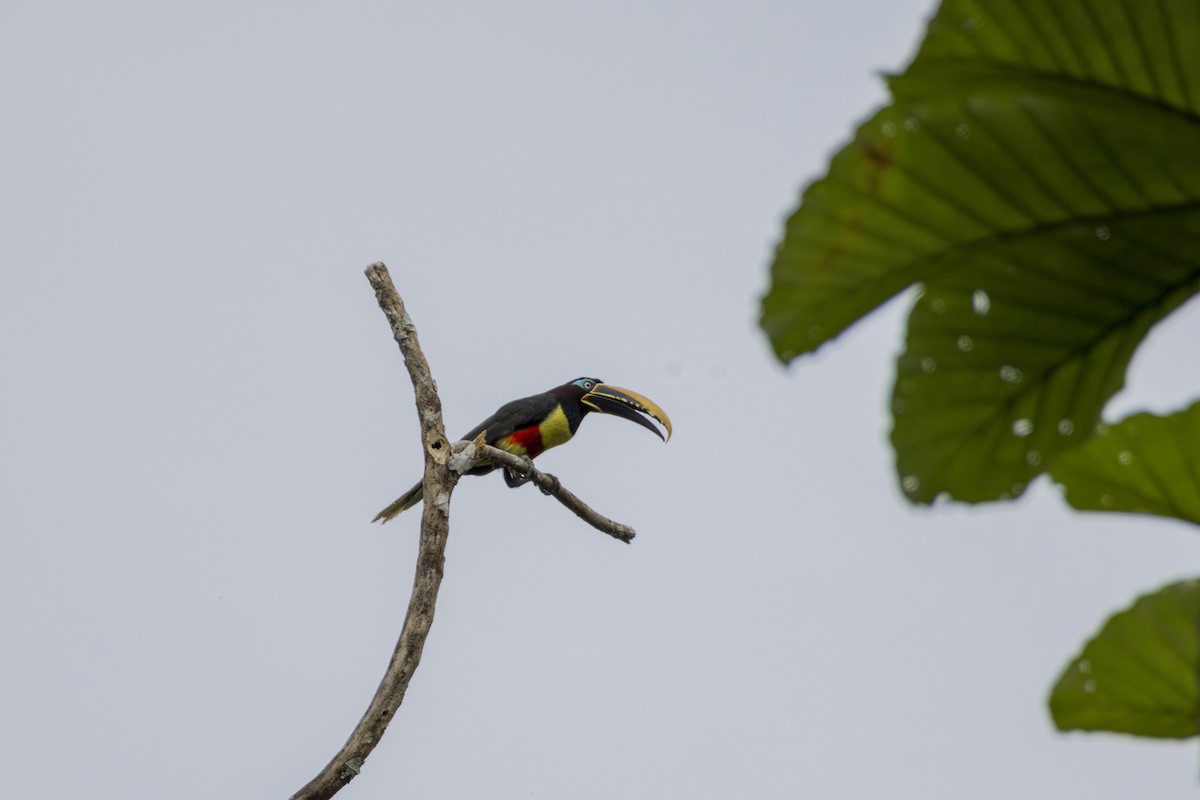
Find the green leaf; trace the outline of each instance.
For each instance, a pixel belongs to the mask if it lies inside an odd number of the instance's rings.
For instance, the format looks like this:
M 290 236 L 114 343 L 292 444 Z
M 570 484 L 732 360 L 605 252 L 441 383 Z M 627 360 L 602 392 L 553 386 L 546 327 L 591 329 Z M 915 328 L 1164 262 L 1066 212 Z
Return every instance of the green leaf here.
M 1200 217 L 1179 214 L 1145 216 L 1113 223 L 1099 236 L 1091 229 L 1052 230 L 996 244 L 985 254 L 965 256 L 960 266 L 928 281 L 909 318 L 906 350 L 899 356 L 892 405 L 894 423 L 892 437 L 903 487 L 910 498 L 928 502 L 942 490 L 971 503 L 1016 495 L 1055 458 L 1093 434 L 1105 401 L 1122 387 L 1125 370 L 1135 348 L 1152 325 L 1192 295 L 1200 285 L 1187 260 L 1200 265 Z M 1156 243 L 1166 239 L 1179 243 L 1176 252 L 1161 251 Z
M 778 249 L 760 321 L 782 361 L 812 350 L 914 282 L 925 289 L 909 320 L 906 349 L 897 362 L 892 439 L 902 485 L 911 500 L 930 502 L 941 492 L 972 503 L 1018 495 L 1056 456 L 1091 435 L 1105 401 L 1122 386 L 1128 360 L 1150 327 L 1200 289 L 1200 60 L 1187 55 L 1200 48 L 1200 3 L 1176 0 L 1138 6 L 1136 20 L 1118 0 L 1062 0 L 1048 4 L 1010 0 L 949 0 L 941 6 L 911 67 L 890 81 L 895 103 L 876 113 L 832 161 L 827 176 L 808 187 Z
M 1196 682 L 1200 659 L 1200 585 L 1195 579 L 1169 585 L 1138 599 L 1133 606 L 1110 617 L 1101 630 L 1067 666 L 1050 694 L 1049 705 L 1056 726 L 1061 730 L 1111 731 L 1161 738 L 1187 738 L 1200 734 L 1200 691 Z
M 1131 416 L 1111 427 L 1105 426 L 1081 447 L 1065 454 L 1055 461 L 1050 470 L 1052 478 L 1063 486 L 1068 503 L 1079 510 L 1104 510 L 1161 515 L 1200 524 L 1200 402 L 1166 417 L 1143 413 Z

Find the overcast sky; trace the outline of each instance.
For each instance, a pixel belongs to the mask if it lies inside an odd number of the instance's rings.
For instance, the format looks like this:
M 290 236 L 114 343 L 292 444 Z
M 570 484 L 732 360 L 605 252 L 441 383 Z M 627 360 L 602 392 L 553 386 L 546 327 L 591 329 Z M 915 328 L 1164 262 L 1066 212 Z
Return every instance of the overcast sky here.
M 379 527 L 368 520 L 421 475 L 418 427 L 400 356 L 362 272 L 371 261 L 386 261 L 417 325 L 455 436 L 505 402 L 587 374 L 645 393 L 669 411 L 676 429 L 669 445 L 616 418 L 587 418 L 576 440 L 538 462 L 600 511 L 638 528 L 632 547 L 600 535 L 530 487 L 509 491 L 498 476 L 464 480 L 454 495 L 446 572 L 433 631 L 403 709 L 345 798 L 1062 798 L 1194 797 L 1197 745 L 1054 734 L 1044 699 L 1059 670 L 1108 614 L 1159 584 L 1200 573 L 1193 530 L 1169 521 L 1071 514 L 1045 484 L 1008 507 L 913 509 L 900 498 L 886 441 L 886 401 L 907 298 L 901 298 L 821 352 L 782 370 L 753 324 L 771 250 L 801 188 L 885 95 L 879 73 L 903 68 L 933 7 L 929 2 L 38 3 L 0 4 L 2 270 L 0 274 L 0 503 L 6 553 L 0 563 L 0 620 L 7 644 L 0 699 L 5 792 L 12 797 L 261 798 L 287 797 L 329 760 L 360 716 L 388 662 L 410 593 L 419 514 Z M 1114 408 L 1173 408 L 1194 393 L 1195 314 L 1158 330 Z

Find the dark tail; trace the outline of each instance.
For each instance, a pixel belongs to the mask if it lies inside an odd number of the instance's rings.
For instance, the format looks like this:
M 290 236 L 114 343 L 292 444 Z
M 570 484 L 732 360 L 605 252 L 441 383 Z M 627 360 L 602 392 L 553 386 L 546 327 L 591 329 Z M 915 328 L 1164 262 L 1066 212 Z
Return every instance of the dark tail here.
M 423 496 L 422 483 L 419 482 L 408 491 L 377 514 L 372 522 L 381 521 L 385 523 L 397 515 L 421 502 Z

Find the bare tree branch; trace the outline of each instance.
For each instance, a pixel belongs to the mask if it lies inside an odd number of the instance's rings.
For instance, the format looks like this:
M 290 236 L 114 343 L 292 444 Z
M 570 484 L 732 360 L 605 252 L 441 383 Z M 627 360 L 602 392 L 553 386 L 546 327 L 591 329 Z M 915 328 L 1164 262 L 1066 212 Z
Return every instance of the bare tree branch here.
M 440 400 L 426 360 L 420 348 L 415 329 L 384 265 L 376 262 L 365 271 L 400 348 L 414 388 L 425 456 L 421 532 L 414 583 L 402 631 L 384 676 L 368 708 L 341 749 L 316 777 L 294 794 L 291 800 L 328 800 L 358 774 L 402 702 L 412 676 L 420 662 L 423 647 L 433 621 L 437 594 L 443 576 L 450 496 L 461 474 L 481 457 L 526 475 L 545 493 L 553 496 L 592 526 L 628 544 L 636 536 L 633 529 L 598 514 L 561 485 L 557 478 L 533 468 L 532 461 L 485 444 L 482 434 L 475 442 L 458 442 L 451 446 L 444 433 Z
M 324 769 L 293 796 L 292 800 L 323 800 L 331 797 L 358 774 L 365 760 L 377 744 L 402 701 L 409 682 L 420 661 L 424 644 L 432 624 L 438 590 L 443 576 L 445 549 L 448 533 L 448 507 L 450 496 L 459 476 L 449 465 L 451 450 L 444 431 L 440 400 L 426 360 L 420 348 L 415 329 L 384 265 L 377 263 L 367 269 L 366 273 L 403 355 L 414 389 L 425 454 L 423 485 L 425 499 L 416 569 L 412 593 L 401 633 L 388 668 L 368 708 L 344 745 Z
M 528 474 L 533 482 L 546 494 L 552 496 L 591 526 L 625 543 L 630 543 L 636 534 L 632 527 L 616 522 L 596 512 L 563 486 L 556 476 L 542 472 L 534 467 L 531 459 L 513 454 L 490 445 L 482 445 L 481 455 L 486 459 L 503 466 L 523 475 Z

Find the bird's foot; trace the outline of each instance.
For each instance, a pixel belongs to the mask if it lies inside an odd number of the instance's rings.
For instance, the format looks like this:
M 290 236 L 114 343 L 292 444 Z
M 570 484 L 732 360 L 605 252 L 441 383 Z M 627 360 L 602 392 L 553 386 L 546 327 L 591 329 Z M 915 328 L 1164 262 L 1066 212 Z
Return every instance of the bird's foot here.
M 515 488 L 523 485 L 531 480 L 533 475 L 533 467 L 532 460 L 527 456 L 522 456 L 524 471 L 520 472 L 509 468 L 505 468 L 504 473 L 505 482 L 511 488 Z
M 557 477 L 547 473 L 543 473 L 550 483 L 548 487 L 539 485 L 538 488 L 546 496 L 557 495 L 561 487 L 561 483 Z

